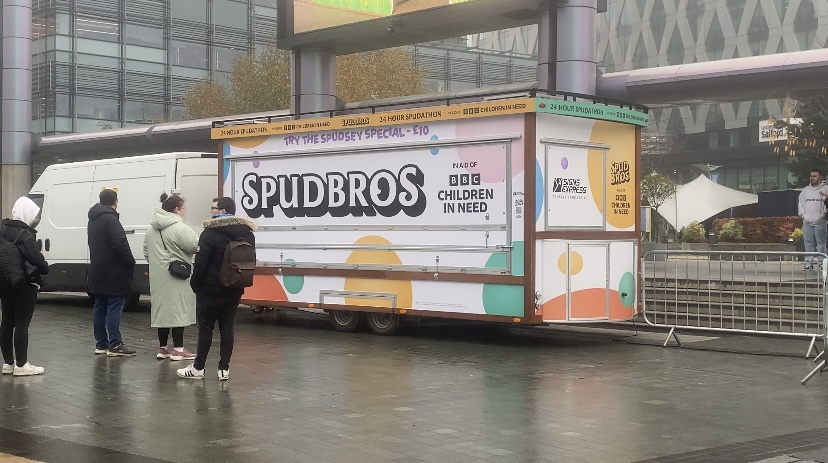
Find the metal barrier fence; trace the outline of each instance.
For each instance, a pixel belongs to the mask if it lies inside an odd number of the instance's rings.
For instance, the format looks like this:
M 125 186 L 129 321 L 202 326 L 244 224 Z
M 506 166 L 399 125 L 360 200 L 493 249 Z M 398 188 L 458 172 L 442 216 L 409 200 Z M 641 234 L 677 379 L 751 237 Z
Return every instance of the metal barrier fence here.
M 675 328 L 795 336 L 812 339 L 806 357 L 814 351 L 817 338 L 828 341 L 826 310 L 825 278 L 819 264 L 828 255 L 820 253 L 743 251 L 650 251 L 642 258 L 642 311 L 645 322 L 649 325 L 671 329 L 664 344 L 672 338 L 680 345 Z M 803 270 L 807 257 L 815 261 L 814 270 Z

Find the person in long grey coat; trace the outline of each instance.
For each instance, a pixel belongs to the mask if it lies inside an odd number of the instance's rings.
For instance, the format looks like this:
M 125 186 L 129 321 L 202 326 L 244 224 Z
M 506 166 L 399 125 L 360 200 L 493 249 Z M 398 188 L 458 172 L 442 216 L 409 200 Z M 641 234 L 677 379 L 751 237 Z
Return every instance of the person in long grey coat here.
M 178 260 L 192 265 L 198 242 L 198 236 L 191 227 L 183 222 L 186 209 L 184 198 L 176 194 L 169 196 L 162 192 L 161 199 L 161 208 L 156 208 L 150 227 L 145 236 L 144 245 L 144 255 L 149 265 L 149 272 L 151 299 L 151 326 L 158 329 L 159 348 L 156 359 L 182 360 L 195 358 L 195 354 L 184 348 L 184 327 L 196 324 L 196 299 L 188 279 L 182 279 L 172 276 L 169 271 L 171 261 Z M 173 347 L 168 347 L 169 335 L 172 331 Z

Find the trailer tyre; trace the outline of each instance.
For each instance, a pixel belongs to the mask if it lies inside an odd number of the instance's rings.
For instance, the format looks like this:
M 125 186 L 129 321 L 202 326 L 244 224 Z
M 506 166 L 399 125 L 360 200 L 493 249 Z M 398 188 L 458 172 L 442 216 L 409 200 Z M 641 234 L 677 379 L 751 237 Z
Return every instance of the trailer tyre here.
M 393 335 L 399 330 L 401 321 L 400 317 L 397 315 L 389 313 L 383 313 L 373 312 L 367 314 L 367 323 L 369 328 L 374 334 L 381 335 Z
M 336 331 L 345 332 L 355 332 L 359 327 L 364 317 L 363 313 L 359 312 L 339 310 L 331 310 L 329 313 L 329 319 L 331 324 Z

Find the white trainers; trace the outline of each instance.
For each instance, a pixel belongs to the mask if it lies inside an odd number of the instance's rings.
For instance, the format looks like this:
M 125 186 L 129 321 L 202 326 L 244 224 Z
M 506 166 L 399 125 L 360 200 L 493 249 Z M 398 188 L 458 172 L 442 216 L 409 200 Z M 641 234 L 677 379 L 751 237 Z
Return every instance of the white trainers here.
M 196 370 L 192 364 L 184 368 L 176 370 L 179 377 L 191 379 L 199 379 L 204 378 L 204 370 Z
M 217 371 L 218 379 L 221 381 L 227 381 L 229 378 L 229 369 L 225 370 L 223 370 L 219 368 Z
M 2 366 L 2 374 L 12 374 L 14 369 L 13 365 L 7 364 L 4 363 Z
M 42 367 L 33 366 L 28 362 L 21 367 L 15 365 L 13 368 L 13 376 L 24 376 L 39 375 L 44 373 L 45 369 Z
M 96 356 L 97 355 L 103 355 L 107 354 L 108 350 L 109 349 L 100 349 L 96 348 L 94 352 Z

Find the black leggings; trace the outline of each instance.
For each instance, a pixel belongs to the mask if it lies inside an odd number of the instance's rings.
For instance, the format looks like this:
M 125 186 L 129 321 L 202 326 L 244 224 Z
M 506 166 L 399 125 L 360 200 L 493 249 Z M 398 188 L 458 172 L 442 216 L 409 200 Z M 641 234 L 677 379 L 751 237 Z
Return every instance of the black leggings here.
M 30 284 L 26 284 L 11 294 L 4 294 L 0 295 L 2 318 L 0 322 L 0 349 L 5 363 L 11 365 L 16 361 L 17 365 L 21 367 L 27 363 L 28 335 L 29 326 L 32 319 L 37 297 L 37 288 Z
M 158 335 L 159 343 L 160 347 L 166 347 L 168 343 L 170 331 L 172 331 L 173 345 L 177 348 L 183 348 L 184 344 L 183 341 L 184 327 L 177 327 L 175 328 L 158 328 Z
M 200 370 L 204 369 L 208 353 L 212 343 L 212 335 L 216 322 L 218 322 L 220 337 L 220 357 L 218 365 L 219 369 L 228 370 L 234 344 L 234 321 L 240 298 L 228 300 L 210 298 L 203 296 L 197 295 L 197 321 L 199 330 L 196 357 L 193 365 L 195 369 Z

